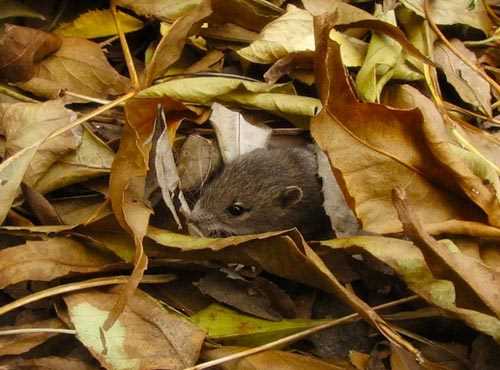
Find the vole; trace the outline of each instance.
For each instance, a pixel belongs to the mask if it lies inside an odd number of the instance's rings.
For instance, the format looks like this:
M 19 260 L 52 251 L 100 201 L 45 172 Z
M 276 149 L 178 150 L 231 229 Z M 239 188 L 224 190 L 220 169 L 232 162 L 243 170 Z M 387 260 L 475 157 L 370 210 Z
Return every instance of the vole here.
M 188 221 L 191 233 L 212 237 L 251 234 L 287 229 L 297 227 L 306 238 L 310 238 L 325 230 L 329 222 L 322 206 L 323 200 L 320 180 L 317 174 L 317 162 L 315 153 L 307 148 L 274 148 L 272 149 L 256 149 L 228 164 L 203 187 L 199 198 L 195 204 Z

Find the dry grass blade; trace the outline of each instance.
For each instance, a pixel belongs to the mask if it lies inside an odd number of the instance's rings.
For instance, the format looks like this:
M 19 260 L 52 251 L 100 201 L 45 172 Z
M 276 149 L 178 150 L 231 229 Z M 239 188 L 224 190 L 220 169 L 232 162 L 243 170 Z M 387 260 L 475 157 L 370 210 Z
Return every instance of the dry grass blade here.
M 329 328 L 355 320 L 360 319 L 360 315 L 356 313 L 351 314 L 300 332 L 290 335 L 270 343 L 243 351 L 221 358 L 196 365 L 196 366 L 184 369 L 185 370 L 201 370 L 210 368 L 220 364 L 239 359 L 265 351 L 283 346 L 307 337 L 313 334 Z M 418 299 L 418 296 L 412 296 L 390 302 L 374 307 L 373 310 L 380 310 L 413 301 Z
M 129 277 L 127 276 L 115 276 L 113 277 L 97 278 L 79 282 L 65 284 L 34 293 L 0 307 L 0 316 L 15 309 L 22 307 L 26 305 L 46 298 L 55 296 L 70 292 L 96 287 L 103 286 L 121 284 L 127 284 Z M 141 283 L 154 284 L 170 282 L 175 279 L 175 275 L 145 275 L 141 281 Z
M 71 329 L 66 329 L 46 328 L 23 328 L 23 329 L 1 330 L 0 331 L 0 336 L 15 335 L 27 334 L 38 333 L 49 333 L 68 334 L 72 334 L 72 335 L 76 334 L 76 331 Z

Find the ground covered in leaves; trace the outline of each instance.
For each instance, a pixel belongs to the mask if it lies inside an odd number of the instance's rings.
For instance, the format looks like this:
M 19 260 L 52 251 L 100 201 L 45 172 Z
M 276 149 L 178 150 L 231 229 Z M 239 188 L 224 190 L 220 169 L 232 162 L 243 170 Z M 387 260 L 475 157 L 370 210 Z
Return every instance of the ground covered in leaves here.
M 495 370 L 500 369 L 500 106 L 500 4 L 495 0 L 186 0 L 46 1 L 0 0 L 0 363 L 1 369 L 108 370 L 168 369 L 365 370 Z M 315 144 L 325 204 L 333 235 L 305 240 L 296 229 L 218 238 L 190 236 L 185 218 L 213 172 L 246 152 L 271 144 L 291 147 Z

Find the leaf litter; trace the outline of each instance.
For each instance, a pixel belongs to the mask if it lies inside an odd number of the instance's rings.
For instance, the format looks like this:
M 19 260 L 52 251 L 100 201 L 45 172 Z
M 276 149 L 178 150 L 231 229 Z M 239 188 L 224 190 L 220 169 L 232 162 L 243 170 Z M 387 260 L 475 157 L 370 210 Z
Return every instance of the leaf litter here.
M 0 0 L 0 188 L 0 288 L 0 367 L 7 369 L 202 369 L 218 367 L 224 369 L 497 369 L 500 340 L 499 256 L 500 224 L 500 174 L 498 46 L 500 7 L 493 1 L 408 0 L 349 2 L 326 0 L 230 0 L 81 2 L 76 6 Z M 297 229 L 208 238 L 192 224 L 190 211 L 223 167 L 257 148 L 307 148 L 315 153 L 322 185 L 323 207 L 331 222 L 332 231 L 306 241 Z M 235 199 L 228 211 L 242 217 L 252 210 Z M 286 194 L 302 197 L 304 190 L 292 186 Z M 242 184 L 263 180 L 242 176 Z

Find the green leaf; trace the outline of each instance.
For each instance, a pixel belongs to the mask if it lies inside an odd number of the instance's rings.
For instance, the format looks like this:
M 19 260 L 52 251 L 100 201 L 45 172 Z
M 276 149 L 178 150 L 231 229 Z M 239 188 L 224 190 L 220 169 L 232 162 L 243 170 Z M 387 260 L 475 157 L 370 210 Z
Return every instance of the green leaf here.
M 225 344 L 255 346 L 273 341 L 296 332 L 307 329 L 325 322 L 327 320 L 308 320 L 302 319 L 284 320 L 276 322 L 255 318 L 238 312 L 217 304 L 213 304 L 191 317 L 192 322 L 201 328 L 207 331 L 210 338 L 224 343 Z
M 37 18 L 43 20 L 46 18 L 40 13 L 28 6 L 19 1 L 13 0 L 0 0 L 0 20 L 3 19 L 13 17 L 20 17 Z
M 61 25 L 53 32 L 61 36 L 70 37 L 79 37 L 88 39 L 102 37 L 117 35 L 118 34 L 112 14 L 108 8 L 103 10 L 93 10 L 81 15 L 76 19 L 69 23 Z M 117 12 L 122 30 L 126 33 L 135 31 L 140 29 L 144 26 L 142 21 L 134 17 L 122 12 Z
M 314 116 L 321 107 L 320 101 L 314 98 L 296 95 L 291 84 L 270 85 L 265 83 L 249 81 L 240 78 L 218 77 L 192 77 L 175 79 L 155 85 L 142 91 L 138 94 L 139 98 L 163 97 L 167 96 L 183 102 L 202 104 L 207 106 L 215 102 L 244 108 L 265 110 L 287 119 L 299 126 L 306 126 L 310 117 Z
M 370 102 L 378 102 L 382 90 L 385 84 L 390 80 L 394 78 L 408 80 L 417 80 L 421 78 L 421 74 L 405 65 L 405 58 L 402 46 L 395 40 L 383 34 L 377 32 L 373 32 L 367 52 L 365 60 L 356 78 L 356 84 L 358 92 L 363 99 Z M 383 14 L 381 9 L 377 8 L 376 14 L 380 19 L 393 25 L 397 25 L 394 9 Z

